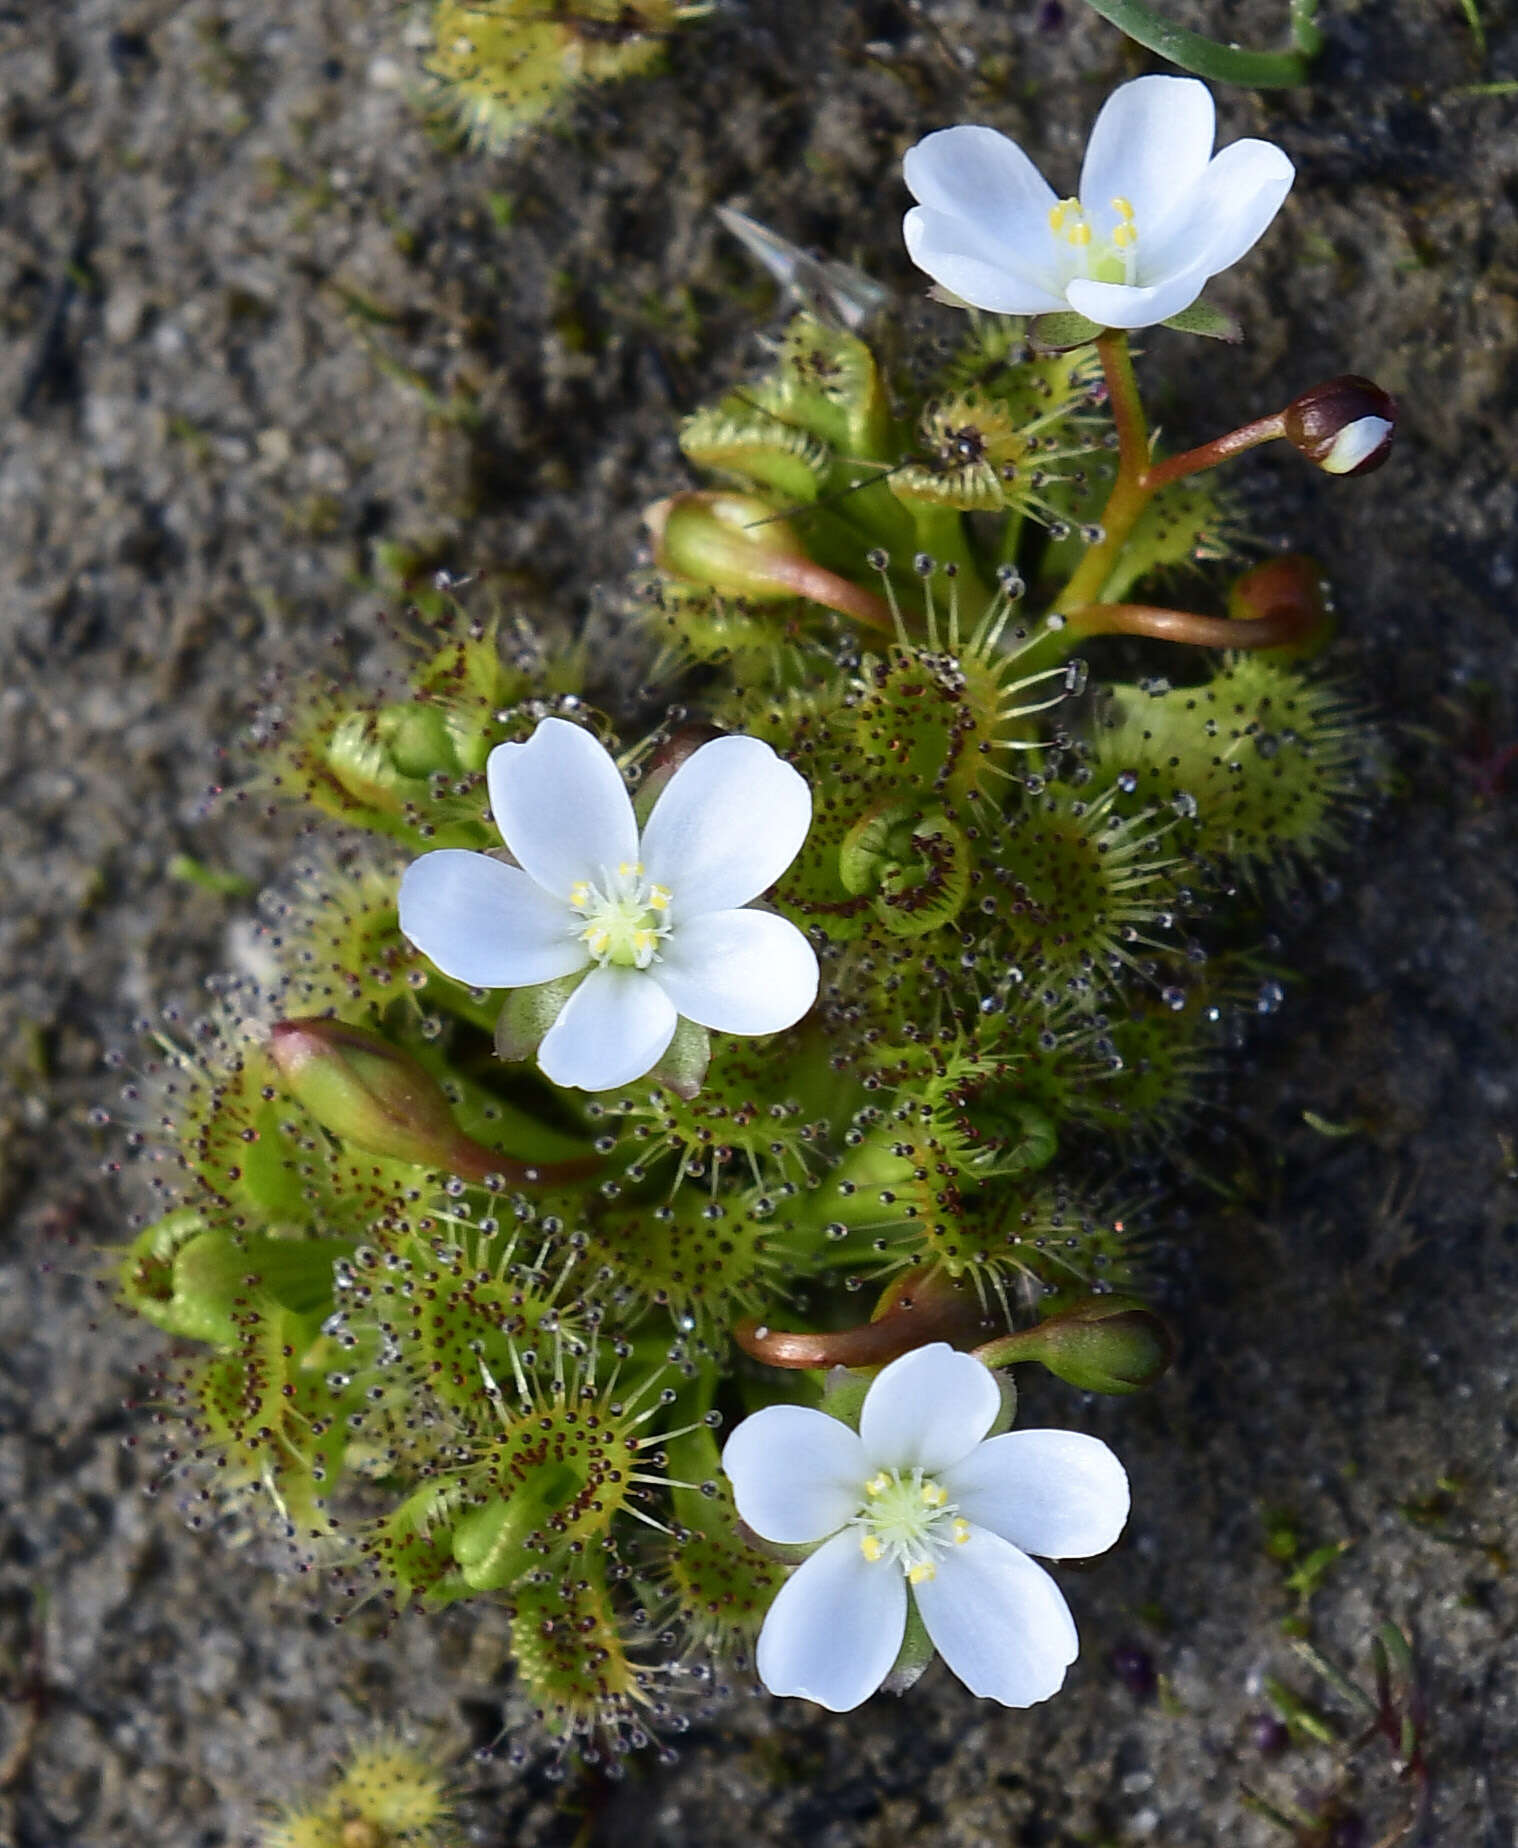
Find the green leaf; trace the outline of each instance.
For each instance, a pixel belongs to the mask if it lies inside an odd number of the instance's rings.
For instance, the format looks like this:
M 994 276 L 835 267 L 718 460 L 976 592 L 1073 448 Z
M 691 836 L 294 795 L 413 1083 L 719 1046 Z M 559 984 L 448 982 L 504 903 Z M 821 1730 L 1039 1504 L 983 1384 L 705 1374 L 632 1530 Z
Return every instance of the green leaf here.
M 1038 316 L 1030 323 L 1029 334 L 1035 349 L 1046 352 L 1063 352 L 1091 343 L 1104 331 L 1101 325 L 1076 312 L 1051 312 Z
M 1212 80 L 1260 88 L 1293 86 L 1308 81 L 1311 60 L 1321 51 L 1322 34 L 1316 23 L 1317 0 L 1291 0 L 1290 17 L 1294 50 L 1286 53 L 1266 53 L 1225 45 L 1177 25 L 1155 13 L 1143 0 L 1086 0 L 1092 9 L 1141 45 L 1189 71 Z
M 1240 344 L 1243 339 L 1243 331 L 1240 323 L 1231 315 L 1214 305 L 1199 301 L 1164 321 L 1163 325 L 1181 332 L 1224 341 L 1231 344 Z

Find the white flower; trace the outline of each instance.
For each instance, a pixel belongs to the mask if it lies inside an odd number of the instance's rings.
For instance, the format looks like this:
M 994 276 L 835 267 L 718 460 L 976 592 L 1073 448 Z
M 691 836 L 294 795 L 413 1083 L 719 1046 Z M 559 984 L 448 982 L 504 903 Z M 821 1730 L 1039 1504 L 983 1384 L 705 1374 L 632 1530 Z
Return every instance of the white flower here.
M 910 1595 L 939 1655 L 972 1692 L 1016 1708 L 1036 1704 L 1058 1691 L 1079 1647 L 1073 1620 L 1058 1587 L 1029 1556 L 1091 1557 L 1114 1545 L 1128 1517 L 1127 1475 L 1110 1449 L 1094 1437 L 1068 1431 L 1027 1430 L 985 1439 L 1003 1404 L 996 1378 L 982 1362 L 939 1342 L 910 1352 L 882 1369 L 864 1399 L 858 1432 L 822 1412 L 786 1404 L 763 1409 L 737 1426 L 721 1457 L 741 1518 L 759 1536 L 784 1545 L 823 1542 L 784 1584 L 766 1616 L 757 1648 L 758 1675 L 771 1693 L 806 1697 L 836 1712 L 855 1708 L 880 1686 L 902 1650 Z
M 987 126 L 957 126 L 930 134 L 905 155 L 904 178 L 918 205 L 907 213 L 903 230 L 912 260 L 938 283 L 973 308 L 1026 316 L 1071 309 L 1104 327 L 1134 329 L 1167 320 L 1194 303 L 1209 278 L 1239 260 L 1264 233 L 1291 187 L 1295 169 L 1281 148 L 1246 138 L 1213 155 L 1214 105 L 1208 89 L 1196 79 L 1148 75 L 1122 86 L 1107 98 L 1087 146 L 1077 198 L 1058 199 L 1025 153 L 1012 141 Z
M 819 968 L 812 948 L 794 924 L 769 912 L 744 908 L 780 876 L 799 851 L 811 822 L 811 793 L 805 780 L 761 740 L 736 734 L 707 742 L 680 765 L 660 794 L 640 839 L 632 803 L 613 759 L 589 731 L 563 720 L 543 719 L 527 743 L 496 746 L 486 766 L 493 816 L 516 866 L 465 849 L 432 851 L 406 869 L 399 895 L 400 929 L 447 976 L 480 989 L 535 986 L 585 972 L 539 1045 L 538 1063 L 556 1084 L 595 1091 L 616 1088 L 651 1071 L 667 1051 L 680 1017 L 723 1033 L 773 1034 L 797 1021 L 815 1000 Z

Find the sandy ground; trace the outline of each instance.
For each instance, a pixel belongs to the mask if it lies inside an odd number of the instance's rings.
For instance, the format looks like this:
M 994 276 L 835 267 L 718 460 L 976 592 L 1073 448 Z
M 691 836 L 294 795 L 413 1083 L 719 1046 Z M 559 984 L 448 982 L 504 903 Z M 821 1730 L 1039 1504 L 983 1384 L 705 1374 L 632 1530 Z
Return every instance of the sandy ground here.
M 332 1628 L 316 1588 L 279 1577 L 250 1536 L 192 1533 L 137 1451 L 157 1342 L 107 1311 L 92 1256 L 128 1224 L 129 1198 L 100 1171 L 117 1144 L 89 1115 L 113 1090 L 101 1057 L 167 1004 L 192 1009 L 247 904 L 170 877 L 177 852 L 262 884 L 290 854 L 290 823 L 207 804 L 271 673 L 384 664 L 375 548 L 396 543 L 465 573 L 486 564 L 525 614 L 610 624 L 644 503 L 681 481 L 673 419 L 741 369 L 773 301 L 710 216 L 723 200 L 915 293 L 898 242 L 900 152 L 950 120 L 991 120 L 1069 174 L 1101 95 L 1144 62 L 1076 0 L 736 3 L 674 45 L 669 74 L 584 101 L 565 130 L 503 159 L 462 159 L 427 136 L 409 97 L 414 22 L 381 0 L 24 0 L 0 7 L 0 161 L 0 1208 L 0 1846 L 209 1848 L 252 1840 L 263 1802 L 316 1775 L 354 1730 L 400 1720 L 460 1763 L 472 1841 L 504 1843 L 1192 1845 L 1288 1841 L 1241 1806 L 1241 1784 L 1287 1802 L 1333 1781 L 1325 1750 L 1261 1754 L 1264 1677 L 1315 1690 L 1281 1626 L 1300 1607 L 1266 1535 L 1350 1547 L 1324 1576 L 1307 1621 L 1320 1648 L 1363 1669 L 1375 1624 L 1398 1621 L 1418 1648 L 1436 1792 L 1424 1842 L 1497 1848 L 1515 1839 L 1515 1309 L 1518 1257 L 1514 804 L 1515 668 L 1518 99 L 1468 89 L 1518 69 L 1508 0 L 1480 0 L 1491 45 L 1483 65 L 1457 0 L 1325 0 L 1330 46 L 1310 90 L 1221 99 L 1226 134 L 1268 133 L 1298 161 L 1299 185 L 1264 247 L 1217 289 L 1250 328 L 1237 352 L 1155 334 L 1144 368 L 1167 429 L 1194 441 L 1336 371 L 1372 371 L 1405 401 L 1400 454 L 1370 481 L 1326 483 L 1286 455 L 1239 471 L 1256 528 L 1330 561 L 1345 629 L 1342 665 L 1386 724 L 1398 787 L 1322 887 L 1282 910 L 1282 960 L 1302 978 L 1237 1067 L 1233 1111 L 1190 1154 L 1235 1186 L 1232 1203 L 1182 1188 L 1163 1209 L 1182 1363 L 1144 1403 L 1090 1406 L 1046 1388 L 1035 1408 L 1109 1437 L 1130 1465 L 1137 1510 L 1123 1549 L 1071 1586 L 1085 1653 L 1063 1697 L 1026 1715 L 976 1704 L 943 1671 L 848 1718 L 744 1696 L 620 1786 L 554 1786 L 538 1767 L 470 1753 L 521 1716 L 503 1679 L 499 1612 Z M 1388 1841 L 1405 1803 L 1384 1753 L 1368 1752 L 1334 1848 Z M 1172 15 L 1261 45 L 1279 39 L 1284 4 L 1166 0 Z

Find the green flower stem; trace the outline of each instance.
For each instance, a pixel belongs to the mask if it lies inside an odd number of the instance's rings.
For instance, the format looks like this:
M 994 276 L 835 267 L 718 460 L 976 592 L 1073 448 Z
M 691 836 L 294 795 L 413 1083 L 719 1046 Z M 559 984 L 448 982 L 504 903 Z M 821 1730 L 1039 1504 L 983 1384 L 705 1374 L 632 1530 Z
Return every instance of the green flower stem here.
M 1146 483 L 1150 470 L 1150 440 L 1125 331 L 1108 328 L 1099 337 L 1096 343 L 1107 385 L 1109 406 L 1119 440 L 1119 471 L 1101 520 L 1103 538 L 1089 549 L 1062 591 L 1056 605 L 1061 611 L 1096 601 L 1152 492 Z
M 1307 81 L 1310 65 L 1321 49 L 1324 37 L 1316 22 L 1317 0 L 1291 0 L 1289 15 L 1295 50 L 1283 53 L 1262 53 L 1225 45 L 1165 20 L 1140 0 L 1086 0 L 1092 9 L 1141 45 L 1186 70 L 1207 79 L 1255 88 L 1291 87 Z
M 1287 436 L 1285 412 L 1275 413 L 1229 431 L 1207 443 L 1160 462 L 1152 462 L 1150 440 L 1125 331 L 1109 328 L 1096 340 L 1108 389 L 1109 406 L 1119 440 L 1119 471 L 1101 520 L 1103 538 L 1090 548 L 1062 591 L 1056 605 L 1080 634 L 1111 632 L 1100 626 L 1076 627 L 1074 611 L 1086 616 L 1099 605 L 1102 592 L 1142 512 L 1154 495 L 1173 483 L 1217 465 L 1249 449 Z M 1127 632 L 1157 634 L 1156 628 L 1137 628 Z

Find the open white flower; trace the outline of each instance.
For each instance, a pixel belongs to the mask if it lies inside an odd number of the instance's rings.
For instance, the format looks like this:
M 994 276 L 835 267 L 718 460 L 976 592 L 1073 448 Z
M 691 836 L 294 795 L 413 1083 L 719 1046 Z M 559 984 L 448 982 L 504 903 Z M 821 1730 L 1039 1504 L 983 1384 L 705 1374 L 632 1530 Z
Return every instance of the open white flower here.
M 1055 1582 L 1028 1555 L 1078 1559 L 1105 1552 L 1120 1535 L 1130 1507 L 1126 1473 L 1108 1446 L 1087 1434 L 1032 1429 L 986 1438 L 1003 1404 L 996 1377 L 976 1358 L 937 1343 L 909 1352 L 881 1370 L 864 1400 L 858 1431 L 819 1411 L 784 1404 L 761 1410 L 736 1427 L 721 1457 L 741 1518 L 761 1537 L 782 1544 L 821 1543 L 784 1584 L 766 1616 L 757 1647 L 758 1675 L 771 1693 L 806 1697 L 833 1711 L 851 1710 L 881 1686 L 903 1647 L 910 1596 L 939 1655 L 973 1693 L 1023 1708 L 1057 1693 L 1079 1649 L 1073 1619 Z
M 615 762 L 589 730 L 549 717 L 525 743 L 496 746 L 486 766 L 493 816 L 516 866 L 477 852 L 444 849 L 427 854 L 406 869 L 399 895 L 400 929 L 445 975 L 478 988 L 529 987 L 584 973 L 537 1048 L 541 1069 L 557 1084 L 594 1091 L 619 1087 L 653 1070 L 668 1049 L 680 1016 L 709 1029 L 744 1035 L 769 1034 L 794 1024 L 815 1000 L 819 970 L 811 945 L 788 919 L 746 907 L 786 871 L 811 825 L 811 793 L 806 781 L 764 742 L 739 734 L 711 740 L 682 763 L 659 795 L 640 840 L 634 810 Z
M 941 286 L 974 308 L 1024 316 L 1072 310 L 1103 327 L 1134 329 L 1165 321 L 1192 305 L 1210 277 L 1232 265 L 1254 245 L 1273 219 L 1294 180 L 1294 167 L 1281 148 L 1245 138 L 1212 155 L 1216 119 L 1211 94 L 1197 79 L 1147 75 L 1118 88 L 1102 107 L 1087 147 L 1077 197 L 1059 199 L 1018 144 L 986 126 L 956 126 L 930 134 L 905 155 L 904 178 L 918 205 L 907 213 L 903 230 L 912 260 Z

